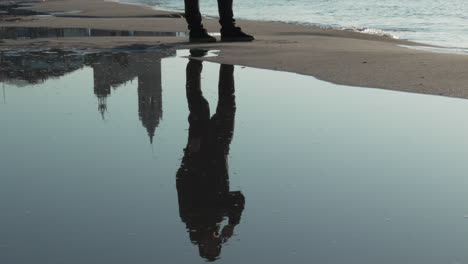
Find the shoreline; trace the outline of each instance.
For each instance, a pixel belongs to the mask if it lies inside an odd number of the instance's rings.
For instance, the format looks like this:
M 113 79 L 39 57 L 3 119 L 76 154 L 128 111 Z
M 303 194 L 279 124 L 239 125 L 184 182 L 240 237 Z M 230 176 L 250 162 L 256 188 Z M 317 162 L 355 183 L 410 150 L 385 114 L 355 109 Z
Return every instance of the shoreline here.
M 433 50 L 437 52 L 459 54 L 464 54 L 468 55 L 468 47 L 453 45 L 448 41 L 445 43 L 431 43 L 430 41 L 420 40 L 406 36 L 402 36 L 382 28 L 369 26 L 358 26 L 351 24 L 336 24 L 318 23 L 295 20 L 272 20 L 263 18 L 259 19 L 247 17 L 236 16 L 238 20 L 252 20 L 262 22 L 282 23 L 300 26 L 311 27 L 316 27 L 324 29 L 346 31 L 390 38 L 400 40 L 414 42 L 429 46 L 433 46 L 446 49 L 447 50 Z M 181 8 L 175 8 L 165 7 L 159 4 L 151 5 L 143 3 L 127 2 L 124 0 L 104 0 L 107 1 L 122 4 L 134 5 L 161 11 L 182 13 L 185 11 Z M 217 19 L 217 14 L 202 14 L 204 17 Z
M 399 91 L 468 98 L 468 56 L 456 54 L 435 53 L 431 51 L 412 49 L 400 46 L 414 46 L 437 47 L 404 40 L 399 40 L 367 34 L 340 30 L 273 22 L 238 20 L 238 24 L 248 33 L 254 34 L 256 41 L 249 43 L 222 43 L 198 44 L 188 43 L 187 37 L 105 37 L 5 40 L 0 43 L 0 50 L 37 49 L 48 49 L 52 48 L 85 50 L 127 48 L 135 49 L 135 47 L 184 49 L 197 48 L 220 50 L 220 56 L 202 59 L 215 62 L 290 72 L 313 76 L 321 80 L 344 85 L 387 89 Z M 185 21 L 180 13 L 154 9 L 135 4 L 101 0 L 57 0 L 37 3 L 31 9 L 46 12 L 81 10 L 76 14 L 64 14 L 54 17 L 25 17 L 15 22 L 2 22 L 2 26 L 21 27 L 83 28 L 97 28 L 115 30 L 127 30 L 181 32 L 187 31 Z M 205 18 L 203 22 L 209 31 L 218 32 L 219 27 L 216 19 Z
M 377 36 L 384 37 L 388 37 L 392 39 L 410 41 L 415 41 L 408 39 L 403 39 L 396 35 L 394 35 L 383 30 L 375 28 L 362 28 L 350 26 L 338 26 L 334 27 L 329 25 L 316 24 L 297 21 L 285 21 L 263 20 L 255 20 L 261 22 L 283 23 L 293 25 L 309 27 L 316 27 L 324 29 L 347 31 Z M 154 6 L 147 5 L 143 3 L 132 3 L 126 2 L 119 0 L 104 0 L 104 1 L 130 5 L 140 6 L 146 8 L 150 8 L 156 10 L 170 12 L 182 13 L 185 11 L 176 9 L 166 8 L 158 5 Z M 215 19 L 218 17 L 214 15 L 201 14 L 205 17 Z M 247 18 L 239 17 L 235 20 L 250 20 Z M 433 44 L 420 42 L 424 45 L 434 46 Z M 374 33 L 369 32 L 374 30 Z M 448 48 L 447 46 L 443 48 Z

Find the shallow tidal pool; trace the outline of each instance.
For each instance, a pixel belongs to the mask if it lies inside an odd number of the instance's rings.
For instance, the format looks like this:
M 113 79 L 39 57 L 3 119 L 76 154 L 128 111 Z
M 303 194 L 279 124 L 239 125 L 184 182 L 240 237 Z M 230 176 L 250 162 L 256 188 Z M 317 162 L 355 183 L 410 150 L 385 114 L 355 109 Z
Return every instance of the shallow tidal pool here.
M 189 50 L 163 51 L 76 54 L 60 51 L 25 53 L 2 53 L 0 59 L 0 263 L 11 264 L 47 263 L 87 264 L 174 263 L 203 263 L 207 261 L 222 263 L 426 263 L 468 263 L 468 100 L 330 84 L 308 76 L 200 61 L 189 57 Z M 205 55 L 203 51 L 192 51 L 193 57 Z

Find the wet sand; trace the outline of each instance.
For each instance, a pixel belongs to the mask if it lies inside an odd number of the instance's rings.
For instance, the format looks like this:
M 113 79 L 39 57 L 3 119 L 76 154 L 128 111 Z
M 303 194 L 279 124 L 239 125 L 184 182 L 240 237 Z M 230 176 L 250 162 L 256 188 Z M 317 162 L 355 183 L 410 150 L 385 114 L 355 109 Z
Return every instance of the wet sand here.
M 316 77 L 323 80 L 346 85 L 379 88 L 410 92 L 468 98 L 468 55 L 446 54 L 409 49 L 398 45 L 423 45 L 417 43 L 358 33 L 313 27 L 308 27 L 274 22 L 238 21 L 239 25 L 247 32 L 253 34 L 257 40 L 251 43 L 233 43 L 189 44 L 186 37 L 114 37 L 41 39 L 25 40 L 5 40 L 0 43 L 0 50 L 60 48 L 65 49 L 111 49 L 120 48 L 124 49 L 157 48 L 203 48 L 220 50 L 219 57 L 204 59 L 217 62 L 299 73 Z M 53 17 L 25 17 L 13 22 L 2 22 L 0 26 L 30 27 L 87 28 L 174 32 L 186 31 L 186 23 L 180 13 L 154 10 L 140 6 L 115 3 L 98 0 L 54 0 L 35 4 L 34 10 L 49 12 L 81 10 L 79 13 L 63 14 Z M 220 31 L 216 19 L 205 19 L 204 24 L 210 32 Z

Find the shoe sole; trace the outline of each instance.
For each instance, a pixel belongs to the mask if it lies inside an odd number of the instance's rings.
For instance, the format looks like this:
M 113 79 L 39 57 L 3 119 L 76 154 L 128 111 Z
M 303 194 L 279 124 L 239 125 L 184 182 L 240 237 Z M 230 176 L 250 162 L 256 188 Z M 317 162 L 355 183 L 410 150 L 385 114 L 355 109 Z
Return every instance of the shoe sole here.
M 213 43 L 217 41 L 218 40 L 214 39 L 208 38 L 210 39 L 189 39 L 189 42 L 194 43 Z
M 256 40 L 253 38 L 223 38 L 222 36 L 221 41 L 226 42 L 250 42 Z

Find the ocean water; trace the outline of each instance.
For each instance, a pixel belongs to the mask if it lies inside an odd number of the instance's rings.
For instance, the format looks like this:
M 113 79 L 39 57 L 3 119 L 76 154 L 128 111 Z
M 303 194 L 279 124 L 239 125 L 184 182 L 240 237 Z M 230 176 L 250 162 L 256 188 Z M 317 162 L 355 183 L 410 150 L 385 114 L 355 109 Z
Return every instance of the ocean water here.
M 465 31 L 468 27 L 468 6 L 465 0 L 416 0 L 412 1 L 400 0 L 384 0 L 380 1 L 364 0 L 261 0 L 254 1 L 247 0 L 234 0 L 234 6 L 236 18 L 270 21 L 279 21 L 291 23 L 355 30 L 373 34 L 387 34 L 399 38 L 453 48 L 468 48 L 468 35 Z M 169 10 L 183 10 L 183 0 L 119 0 L 130 3 L 138 3 Z M 213 0 L 207 1 L 201 1 L 202 13 L 208 15 L 217 15 L 217 2 Z

